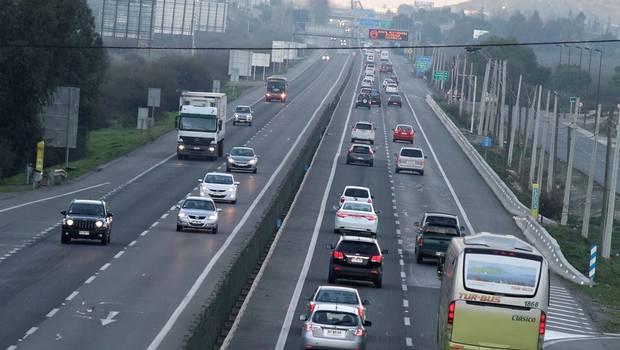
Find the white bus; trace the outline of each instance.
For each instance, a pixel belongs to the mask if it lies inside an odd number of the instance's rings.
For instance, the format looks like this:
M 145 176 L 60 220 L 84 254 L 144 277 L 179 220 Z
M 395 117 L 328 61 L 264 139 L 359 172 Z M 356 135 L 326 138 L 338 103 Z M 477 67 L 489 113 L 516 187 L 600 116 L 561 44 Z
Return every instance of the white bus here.
M 546 316 L 549 300 L 549 274 L 547 262 L 535 248 L 514 236 L 481 233 L 479 234 L 452 240 L 444 258 L 440 260 L 438 267 L 438 276 L 441 280 L 440 298 L 437 329 L 437 339 L 440 350 L 454 349 L 542 349 L 546 323 Z

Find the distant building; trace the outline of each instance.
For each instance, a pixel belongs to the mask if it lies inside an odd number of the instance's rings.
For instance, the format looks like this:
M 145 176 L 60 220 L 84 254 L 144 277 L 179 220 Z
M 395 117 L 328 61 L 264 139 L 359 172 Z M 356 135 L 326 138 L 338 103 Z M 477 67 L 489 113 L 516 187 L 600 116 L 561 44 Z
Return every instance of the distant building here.
M 429 10 L 434 8 L 434 3 L 433 1 L 425 0 L 418 0 L 414 1 L 414 8 L 419 9 L 424 9 Z

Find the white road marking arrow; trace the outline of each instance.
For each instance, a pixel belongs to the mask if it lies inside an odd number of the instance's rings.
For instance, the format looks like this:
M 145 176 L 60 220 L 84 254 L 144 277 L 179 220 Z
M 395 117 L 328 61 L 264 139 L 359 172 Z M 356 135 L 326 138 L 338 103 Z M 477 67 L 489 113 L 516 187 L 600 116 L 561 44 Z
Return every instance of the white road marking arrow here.
M 105 326 L 116 321 L 113 318 L 120 313 L 116 311 L 110 311 L 108 315 L 105 319 L 100 319 L 102 325 Z

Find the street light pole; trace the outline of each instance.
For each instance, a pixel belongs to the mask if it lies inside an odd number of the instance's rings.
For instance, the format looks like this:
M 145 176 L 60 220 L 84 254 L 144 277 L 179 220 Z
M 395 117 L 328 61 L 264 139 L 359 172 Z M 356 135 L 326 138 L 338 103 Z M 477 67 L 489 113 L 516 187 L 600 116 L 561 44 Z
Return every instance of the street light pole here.
M 600 59 L 599 60 L 598 82 L 597 85 L 597 100 L 596 104 L 597 106 L 600 102 L 600 86 L 601 78 L 602 60 L 603 54 L 602 49 L 595 49 L 593 50 L 599 52 Z

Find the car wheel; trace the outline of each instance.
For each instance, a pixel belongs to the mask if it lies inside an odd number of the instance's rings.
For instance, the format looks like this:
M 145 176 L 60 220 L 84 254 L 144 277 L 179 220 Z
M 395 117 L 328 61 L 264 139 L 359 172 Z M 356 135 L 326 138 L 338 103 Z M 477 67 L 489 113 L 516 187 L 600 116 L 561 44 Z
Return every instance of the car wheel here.
M 371 108 L 371 106 L 369 104 L 367 108 L 369 111 Z
M 237 200 L 233 200 L 232 202 L 231 200 L 231 204 L 236 204 L 237 202 Z
M 257 168 L 253 169 L 252 173 L 255 174 L 257 174 Z
M 181 232 L 182 230 L 182 226 L 178 224 L 176 226 L 176 230 L 177 232 Z
M 249 126 L 252 126 L 252 122 L 249 122 Z
M 61 233 L 61 243 L 64 244 L 70 243 L 71 239 L 72 238 L 68 237 Z
M 336 228 L 334 229 L 334 233 L 339 234 L 340 232 L 340 230 Z
M 351 138 L 351 143 L 355 143 L 355 139 L 353 138 Z
M 374 161 L 370 161 L 369 164 L 370 167 L 374 167 Z
M 100 244 L 104 246 L 108 244 L 108 240 L 106 235 L 104 235 L 100 240 Z
M 217 234 L 218 232 L 218 226 L 217 226 L 212 230 L 212 234 Z
M 399 173 L 400 171 L 400 169 L 399 168 L 395 168 L 395 173 Z
M 111 233 L 108 233 L 107 236 L 107 244 L 110 244 L 111 242 Z
M 350 161 L 347 157 L 346 163 L 347 165 L 350 164 Z
M 424 176 L 424 170 L 422 170 L 418 173 L 422 176 Z
M 177 154 L 177 159 L 179 160 L 183 160 L 184 159 L 183 155 Z
M 422 264 L 423 262 L 423 258 L 421 254 L 416 254 L 416 261 L 418 264 Z
M 328 277 L 328 283 L 332 284 L 336 282 L 336 277 L 332 271 L 330 271 Z
M 397 139 L 393 138 L 392 142 L 396 142 L 396 140 Z
M 231 172 L 231 168 L 230 167 L 226 167 L 226 172 L 229 173 Z
M 374 282 L 374 287 L 377 288 L 382 288 L 382 277 L 377 278 Z
M 370 144 L 373 145 L 374 145 L 374 140 L 370 140 Z

